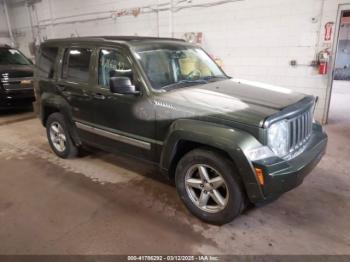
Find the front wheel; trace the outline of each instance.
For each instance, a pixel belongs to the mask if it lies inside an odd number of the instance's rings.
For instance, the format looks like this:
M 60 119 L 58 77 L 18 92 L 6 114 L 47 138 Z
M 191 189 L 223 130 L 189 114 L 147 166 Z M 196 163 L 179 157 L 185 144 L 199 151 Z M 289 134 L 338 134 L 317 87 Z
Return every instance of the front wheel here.
M 220 225 L 230 222 L 241 213 L 244 205 L 244 199 L 241 186 L 237 180 L 233 163 L 226 157 L 222 154 L 214 151 L 201 149 L 197 149 L 188 153 L 180 160 L 176 169 L 175 181 L 178 192 L 182 200 L 190 212 L 202 220 L 209 223 Z

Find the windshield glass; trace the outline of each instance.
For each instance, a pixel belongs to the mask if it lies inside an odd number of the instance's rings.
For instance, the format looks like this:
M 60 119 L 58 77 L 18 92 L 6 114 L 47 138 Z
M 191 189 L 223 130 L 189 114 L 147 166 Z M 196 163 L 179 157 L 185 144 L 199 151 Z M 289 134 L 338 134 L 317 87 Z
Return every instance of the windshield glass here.
M 214 61 L 201 49 L 194 47 L 175 46 L 173 47 L 159 48 L 152 50 L 137 51 L 137 56 L 141 63 L 148 78 L 151 83 L 153 88 L 157 90 L 167 90 L 179 88 L 181 87 L 207 83 L 210 81 L 217 81 L 227 79 L 227 77 Z
M 23 55 L 22 56 L 21 52 L 15 49 L 7 48 L 0 48 L 0 64 L 3 65 L 27 65 L 31 64 L 29 60 Z

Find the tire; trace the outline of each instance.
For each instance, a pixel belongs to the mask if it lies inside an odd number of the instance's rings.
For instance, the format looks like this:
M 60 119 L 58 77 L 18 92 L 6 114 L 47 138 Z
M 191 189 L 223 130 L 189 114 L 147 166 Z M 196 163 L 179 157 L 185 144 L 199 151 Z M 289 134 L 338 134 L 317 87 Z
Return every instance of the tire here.
M 224 155 L 215 151 L 203 149 L 195 149 L 184 156 L 179 162 L 176 169 L 175 178 L 176 188 L 181 199 L 190 212 L 201 220 L 211 224 L 222 225 L 230 222 L 242 212 L 244 208 L 244 196 L 241 184 L 237 178 L 237 174 L 234 164 Z M 210 178 L 206 182 L 202 180 L 202 176 Z M 223 180 L 224 184 L 216 188 Z M 218 197 L 218 191 L 222 197 Z M 217 182 L 210 183 L 212 180 Z M 207 170 L 199 172 L 204 169 Z M 202 205 L 206 202 L 206 205 Z
M 70 136 L 64 116 L 60 113 L 52 113 L 48 118 L 46 123 L 46 127 L 47 137 L 51 148 L 57 156 L 64 159 L 77 157 L 78 153 L 78 149 L 75 145 Z M 59 132 L 55 132 L 56 129 Z M 60 141 L 63 140 L 63 143 Z

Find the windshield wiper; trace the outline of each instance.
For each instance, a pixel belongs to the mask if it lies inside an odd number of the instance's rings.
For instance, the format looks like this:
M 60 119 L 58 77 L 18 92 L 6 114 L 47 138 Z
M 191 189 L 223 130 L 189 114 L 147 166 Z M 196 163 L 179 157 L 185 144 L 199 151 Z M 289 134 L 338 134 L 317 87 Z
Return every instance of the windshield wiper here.
M 196 80 L 181 80 L 178 82 L 176 82 L 181 84 L 184 83 L 203 83 L 203 84 L 207 83 L 207 80 L 205 79 L 200 79 Z
M 200 79 L 207 81 L 213 80 L 228 79 L 226 76 L 207 76 Z
M 184 87 L 189 86 L 186 84 L 207 84 L 208 82 L 207 80 L 203 79 L 199 79 L 197 80 L 181 80 L 175 83 L 173 83 L 163 87 L 163 89 L 172 89 L 176 87 Z M 183 85 L 185 86 L 182 86 Z

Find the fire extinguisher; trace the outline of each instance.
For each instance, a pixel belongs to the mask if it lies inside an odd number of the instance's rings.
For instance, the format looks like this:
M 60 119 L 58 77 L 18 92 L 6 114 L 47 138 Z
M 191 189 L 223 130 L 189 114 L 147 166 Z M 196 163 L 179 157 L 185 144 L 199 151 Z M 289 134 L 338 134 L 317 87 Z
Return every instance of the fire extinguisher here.
M 318 55 L 319 70 L 319 74 L 322 75 L 326 75 L 328 72 L 328 64 L 330 52 L 326 49 L 321 51 L 320 51 Z

